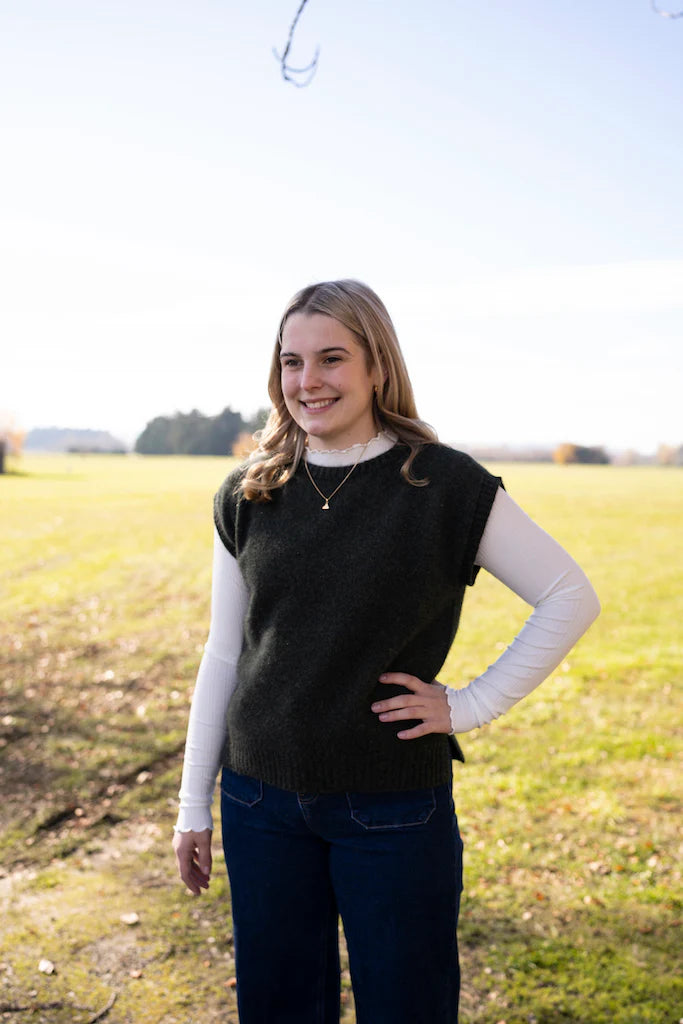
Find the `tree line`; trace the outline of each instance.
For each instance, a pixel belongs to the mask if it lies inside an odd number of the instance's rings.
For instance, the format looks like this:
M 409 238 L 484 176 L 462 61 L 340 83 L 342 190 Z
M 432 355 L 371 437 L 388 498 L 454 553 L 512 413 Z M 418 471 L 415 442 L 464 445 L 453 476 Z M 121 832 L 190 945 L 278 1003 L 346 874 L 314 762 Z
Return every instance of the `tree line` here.
M 269 413 L 269 409 L 260 409 L 251 419 L 245 420 L 240 413 L 227 407 L 215 417 L 207 416 L 195 409 L 188 413 L 178 412 L 171 416 L 159 416 L 149 421 L 135 443 L 134 450 L 141 454 L 227 455 L 246 445 L 250 446 L 251 435 L 263 427 Z
M 244 459 L 255 447 L 254 433 L 264 426 L 270 410 L 266 408 L 259 409 L 252 418 L 246 418 L 228 407 L 214 417 L 207 416 L 195 409 L 188 413 L 178 412 L 171 416 L 159 416 L 149 421 L 135 442 L 134 449 L 137 453 L 155 455 L 234 455 Z M 529 462 L 568 464 L 590 464 L 683 466 L 683 445 L 660 444 L 655 454 L 645 456 L 633 449 L 610 454 L 602 447 L 589 447 L 566 442 L 554 447 L 518 447 L 507 445 L 471 446 L 462 441 L 455 447 L 460 447 L 480 461 Z M 10 421 L 0 422 L 0 475 L 7 470 L 6 456 L 20 458 L 23 448 L 38 451 L 63 451 L 98 454 L 126 452 L 126 446 L 107 432 L 88 429 L 34 428 L 27 435 Z

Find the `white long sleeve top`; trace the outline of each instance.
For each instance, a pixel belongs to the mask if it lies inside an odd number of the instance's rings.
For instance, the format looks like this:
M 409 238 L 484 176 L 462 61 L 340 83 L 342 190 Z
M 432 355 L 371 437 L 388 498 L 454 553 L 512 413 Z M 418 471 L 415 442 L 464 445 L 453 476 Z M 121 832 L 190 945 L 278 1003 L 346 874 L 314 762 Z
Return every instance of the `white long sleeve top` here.
M 446 689 L 453 733 L 461 733 L 478 728 L 500 716 L 539 685 L 553 671 L 600 612 L 600 601 L 582 569 L 554 539 L 534 523 L 503 489 L 499 487 L 474 561 L 534 608 L 513 641 L 487 669 L 462 689 Z M 237 663 L 241 652 L 243 623 L 249 595 L 235 558 L 228 552 L 214 529 L 214 550 L 210 630 L 199 668 L 190 713 L 181 784 L 177 831 L 200 831 L 213 828 L 211 806 L 224 738 L 227 708 L 237 683 Z M 307 458 L 312 465 L 350 465 L 357 460 L 357 446 L 342 452 L 308 451 Z M 390 448 L 397 439 L 383 432 L 369 443 L 361 460 L 373 458 Z

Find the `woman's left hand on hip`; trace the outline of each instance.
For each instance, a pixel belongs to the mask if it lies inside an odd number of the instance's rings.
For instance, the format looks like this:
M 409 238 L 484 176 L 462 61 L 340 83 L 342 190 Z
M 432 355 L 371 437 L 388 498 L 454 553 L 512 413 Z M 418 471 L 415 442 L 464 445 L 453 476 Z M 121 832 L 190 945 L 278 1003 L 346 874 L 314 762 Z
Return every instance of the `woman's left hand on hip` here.
M 440 684 L 426 683 L 413 675 L 397 672 L 388 672 L 379 677 L 380 682 L 406 687 L 410 692 L 375 702 L 371 706 L 371 710 L 377 713 L 381 722 L 395 722 L 405 720 L 422 719 L 421 723 L 409 729 L 397 733 L 398 739 L 413 739 L 432 733 L 451 733 L 450 710 L 445 690 Z

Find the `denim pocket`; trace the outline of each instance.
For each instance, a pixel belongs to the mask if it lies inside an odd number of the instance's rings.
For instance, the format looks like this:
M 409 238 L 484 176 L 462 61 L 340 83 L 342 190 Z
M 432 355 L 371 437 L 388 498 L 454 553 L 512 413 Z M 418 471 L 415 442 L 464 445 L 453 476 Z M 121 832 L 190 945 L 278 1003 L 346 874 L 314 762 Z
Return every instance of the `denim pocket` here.
M 433 788 L 419 790 L 381 793 L 358 793 L 354 792 L 346 794 L 352 820 L 367 830 L 386 830 L 423 825 L 430 819 L 436 807 L 436 796 Z
M 263 782 L 255 778 L 237 773 L 228 768 L 223 768 L 221 780 L 221 790 L 224 795 L 237 803 L 250 807 L 261 801 L 263 797 Z

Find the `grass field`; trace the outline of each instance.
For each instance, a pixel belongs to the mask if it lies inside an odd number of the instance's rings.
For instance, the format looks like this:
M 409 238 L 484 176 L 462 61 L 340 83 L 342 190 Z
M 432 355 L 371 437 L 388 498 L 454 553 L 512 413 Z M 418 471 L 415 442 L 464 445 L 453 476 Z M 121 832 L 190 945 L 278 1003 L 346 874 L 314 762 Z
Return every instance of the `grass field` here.
M 194 901 L 176 880 L 170 842 L 190 695 L 208 624 L 211 545 L 211 496 L 231 464 L 230 459 L 33 456 L 0 479 L 0 621 L 3 627 L 0 680 L 0 915 L 0 1019 L 57 1024 L 211 1024 L 236 1022 L 229 895 L 218 848 L 211 891 Z M 680 837 L 676 777 L 676 725 L 681 692 L 683 472 L 654 468 L 510 466 L 499 467 L 510 493 L 584 565 L 603 602 L 602 616 L 557 673 L 511 714 L 462 740 L 468 763 L 455 769 L 455 797 L 466 849 L 466 890 L 461 911 L 462 1024 L 673 1024 L 683 1018 L 683 994 L 676 974 L 680 903 Z M 512 638 L 528 611 L 519 600 L 484 572 L 465 602 L 461 629 L 441 679 L 458 687 L 482 670 Z M 355 1020 L 346 977 L 344 1022 Z M 43 958 L 55 964 L 53 974 L 38 970 Z

